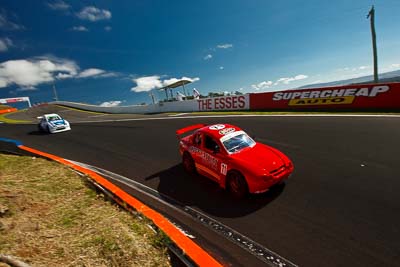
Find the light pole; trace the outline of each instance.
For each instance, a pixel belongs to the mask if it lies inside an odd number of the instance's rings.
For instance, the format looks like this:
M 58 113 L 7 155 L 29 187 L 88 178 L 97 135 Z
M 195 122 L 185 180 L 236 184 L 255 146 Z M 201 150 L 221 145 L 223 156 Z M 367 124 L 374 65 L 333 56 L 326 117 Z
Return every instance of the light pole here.
M 377 49 L 376 40 L 375 21 L 375 10 L 373 5 L 367 16 L 367 19 L 370 18 L 370 23 L 372 38 L 373 52 L 374 70 L 374 82 L 377 83 L 379 82 L 378 74 Z
M 58 97 L 55 85 L 55 82 L 53 82 L 53 86 L 54 100 L 57 101 L 58 101 Z

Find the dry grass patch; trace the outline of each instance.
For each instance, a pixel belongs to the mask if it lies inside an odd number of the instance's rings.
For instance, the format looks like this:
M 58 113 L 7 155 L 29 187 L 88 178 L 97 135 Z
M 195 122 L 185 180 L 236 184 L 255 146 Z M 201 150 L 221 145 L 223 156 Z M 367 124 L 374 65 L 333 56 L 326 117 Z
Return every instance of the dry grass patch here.
M 38 158 L 15 156 L 0 154 L 0 214 L 0 254 L 11 255 L 34 266 L 170 266 L 164 242 L 159 242 L 160 236 L 155 234 L 147 225 L 145 220 L 132 216 L 127 212 L 106 201 L 94 191 L 86 186 L 84 180 L 68 168 L 57 163 Z

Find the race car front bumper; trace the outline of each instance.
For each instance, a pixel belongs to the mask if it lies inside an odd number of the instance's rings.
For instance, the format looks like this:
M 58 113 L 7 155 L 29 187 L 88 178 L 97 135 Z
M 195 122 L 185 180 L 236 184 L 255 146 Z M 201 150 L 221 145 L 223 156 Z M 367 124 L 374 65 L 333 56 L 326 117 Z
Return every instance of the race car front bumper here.
M 266 177 L 260 177 L 254 181 L 248 183 L 249 188 L 249 192 L 252 193 L 256 194 L 263 193 L 267 191 L 273 186 L 277 184 L 283 183 L 284 181 L 288 180 L 292 173 L 288 171 L 283 173 L 278 177 L 270 177 L 272 176 Z
M 64 127 L 60 127 L 54 128 L 50 127 L 50 133 L 55 133 L 67 131 L 71 130 L 70 126 L 66 126 Z

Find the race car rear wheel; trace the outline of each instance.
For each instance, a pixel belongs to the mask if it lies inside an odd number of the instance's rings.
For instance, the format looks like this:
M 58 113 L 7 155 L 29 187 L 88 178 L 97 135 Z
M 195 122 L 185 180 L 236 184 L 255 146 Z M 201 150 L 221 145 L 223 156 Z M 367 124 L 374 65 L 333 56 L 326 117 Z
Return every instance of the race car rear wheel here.
M 186 172 L 191 173 L 195 173 L 196 171 L 196 169 L 194 161 L 190 154 L 187 152 L 185 152 L 182 157 L 182 163 L 184 168 Z
M 231 171 L 228 175 L 228 188 L 231 194 L 236 198 L 244 198 L 248 193 L 248 187 L 247 183 L 245 179 L 241 173 L 237 171 Z

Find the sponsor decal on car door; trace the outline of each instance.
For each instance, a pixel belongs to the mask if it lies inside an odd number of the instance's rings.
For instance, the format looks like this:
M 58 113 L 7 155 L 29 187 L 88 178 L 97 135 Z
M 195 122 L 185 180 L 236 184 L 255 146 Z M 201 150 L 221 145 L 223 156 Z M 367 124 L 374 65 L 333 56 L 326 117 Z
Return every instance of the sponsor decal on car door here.
M 211 137 L 207 135 L 204 135 L 204 140 L 203 149 L 204 155 L 201 163 L 204 164 L 205 169 L 202 171 L 204 171 L 218 181 L 221 179 L 221 175 L 226 175 L 227 169 L 227 165 L 223 163 L 224 156 L 221 150 L 222 150 L 221 145 L 217 142 Z

